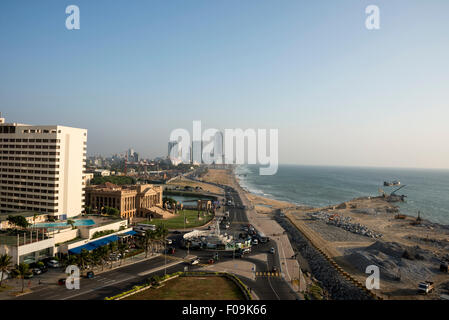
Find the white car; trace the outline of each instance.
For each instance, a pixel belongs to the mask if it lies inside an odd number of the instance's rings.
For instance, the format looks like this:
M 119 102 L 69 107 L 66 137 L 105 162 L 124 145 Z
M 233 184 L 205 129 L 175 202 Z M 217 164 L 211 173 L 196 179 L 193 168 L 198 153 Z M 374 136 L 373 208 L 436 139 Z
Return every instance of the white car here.
M 171 245 L 173 243 L 171 239 L 166 239 L 166 243 L 169 245 Z
M 4 272 L 0 271 L 0 279 L 3 278 L 3 280 L 8 279 L 9 275 L 9 272 L 7 271 L 3 273 Z
M 258 240 L 257 239 L 253 239 L 252 243 L 255 245 L 259 244 L 258 243 Z
M 47 266 L 53 268 L 58 268 L 60 267 L 60 263 L 58 261 L 54 260 L 51 260 L 47 262 Z
M 200 259 L 197 258 L 191 261 L 191 265 L 194 265 L 199 264 L 200 260 Z
M 273 254 L 275 253 L 275 250 L 273 246 L 270 250 L 270 253 Z

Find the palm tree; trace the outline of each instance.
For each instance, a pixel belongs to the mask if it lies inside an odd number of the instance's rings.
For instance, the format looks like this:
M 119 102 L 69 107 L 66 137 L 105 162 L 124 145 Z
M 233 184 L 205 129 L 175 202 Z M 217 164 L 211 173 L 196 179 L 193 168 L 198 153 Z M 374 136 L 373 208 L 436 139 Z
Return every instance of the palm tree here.
M 118 246 L 118 250 L 120 254 L 120 266 L 122 265 L 122 261 L 124 260 L 126 252 L 125 252 L 128 248 L 128 244 L 123 242 L 120 242 Z
M 94 249 L 92 253 L 91 254 L 91 260 L 93 265 L 96 266 L 100 265 L 102 261 L 101 255 L 97 249 Z
M 114 253 L 117 249 L 117 242 L 115 241 L 111 241 L 113 242 L 110 242 L 108 247 L 109 251 L 110 254 Z M 111 268 L 112 270 L 114 260 L 112 258 L 111 261 Z
M 24 280 L 26 276 L 30 275 L 29 265 L 25 263 L 21 263 L 17 266 L 16 267 L 16 273 L 18 278 L 22 280 L 22 294 L 24 291 Z
M 0 279 L 0 287 L 2 287 L 2 282 L 6 272 L 7 272 L 10 270 L 12 257 L 6 254 L 2 254 L 1 256 L 0 254 L 0 274 L 1 272 Z
M 81 270 L 84 270 L 86 266 L 86 265 L 91 259 L 90 252 L 87 250 L 86 249 L 82 249 L 80 253 L 77 258 L 78 258 L 78 264 L 81 268 Z
M 36 213 L 34 213 L 33 216 L 33 229 L 35 226 L 35 221 L 38 214 Z
M 150 230 L 146 230 L 145 234 L 141 241 L 143 242 L 141 243 L 145 251 L 145 258 L 149 257 L 148 256 L 148 254 L 149 248 L 152 243 L 154 235 L 154 232 Z
M 76 228 L 74 227 L 75 221 L 70 219 L 68 219 L 67 222 L 67 224 L 71 225 L 72 229 Z
M 158 242 L 163 246 L 165 245 L 165 242 L 168 234 L 168 230 L 164 224 L 161 225 L 157 227 L 156 232 L 157 236 L 156 237 Z
M 105 246 L 103 246 L 96 249 L 96 254 L 98 254 L 100 260 L 102 265 L 102 272 L 104 269 L 104 265 L 107 260 L 107 258 L 109 254 L 108 248 Z

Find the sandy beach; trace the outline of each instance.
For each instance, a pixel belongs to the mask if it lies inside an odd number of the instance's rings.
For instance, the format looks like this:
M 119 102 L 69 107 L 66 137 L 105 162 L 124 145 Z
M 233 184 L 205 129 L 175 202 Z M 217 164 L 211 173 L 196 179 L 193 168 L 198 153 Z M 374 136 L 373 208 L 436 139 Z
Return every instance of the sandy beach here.
M 369 265 L 376 265 L 380 267 L 381 277 L 381 285 L 379 290 L 375 290 L 378 295 L 386 299 L 436 299 L 449 288 L 449 275 L 439 271 L 440 262 L 449 257 L 449 226 L 440 225 L 426 220 L 417 221 L 417 217 L 398 215 L 399 206 L 381 197 L 367 197 L 355 199 L 342 203 L 320 208 L 307 207 L 263 197 L 244 191 L 257 213 L 273 217 L 277 215 L 285 216 L 318 247 L 331 257 L 347 272 L 362 283 L 366 280 L 365 268 Z M 210 169 L 202 178 L 203 181 L 225 184 L 237 189 L 242 189 L 238 183 L 238 179 L 231 170 Z M 436 286 L 435 292 L 426 296 L 417 295 L 417 286 L 420 281 L 434 281 Z

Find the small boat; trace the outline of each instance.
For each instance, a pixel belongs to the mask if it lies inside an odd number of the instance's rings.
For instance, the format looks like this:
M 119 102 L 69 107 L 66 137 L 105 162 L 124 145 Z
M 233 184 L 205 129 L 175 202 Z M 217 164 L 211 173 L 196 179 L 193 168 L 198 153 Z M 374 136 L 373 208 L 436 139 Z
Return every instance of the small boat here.
M 384 186 L 399 186 L 401 184 L 400 181 L 395 180 L 395 181 L 390 182 L 386 181 L 384 181 Z

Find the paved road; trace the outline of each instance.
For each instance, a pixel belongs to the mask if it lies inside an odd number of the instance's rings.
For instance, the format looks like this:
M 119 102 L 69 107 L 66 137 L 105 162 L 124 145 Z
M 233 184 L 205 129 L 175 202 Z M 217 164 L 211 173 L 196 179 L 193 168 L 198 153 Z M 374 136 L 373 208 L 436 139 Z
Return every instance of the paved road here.
M 166 273 L 171 273 L 182 270 L 184 265 L 182 260 L 165 259 L 163 255 L 154 258 L 119 268 L 96 275 L 93 279 L 82 278 L 80 281 L 80 290 L 69 290 L 63 285 L 61 286 L 56 284 L 43 286 L 42 289 L 34 289 L 32 293 L 16 298 L 23 300 L 37 299 L 52 300 L 58 300 L 77 299 L 81 300 L 94 299 L 103 299 L 106 297 L 114 295 L 132 288 L 134 285 L 141 284 L 146 279 L 155 274 L 159 275 L 163 275 L 165 271 L 165 261 L 167 265 Z M 154 269 L 159 271 L 152 272 Z
M 259 298 L 267 300 L 293 300 L 297 299 L 297 296 L 291 289 L 282 277 L 256 277 L 255 281 L 247 279 L 243 282 L 249 287 L 252 288 L 259 297 Z M 271 271 L 275 265 L 279 271 L 280 262 L 277 245 L 274 241 L 269 241 L 268 243 L 256 245 L 252 247 L 252 253 L 243 258 L 255 264 L 257 271 Z M 230 231 L 234 231 L 237 235 L 244 225 L 248 225 L 248 219 L 245 210 L 240 208 L 243 204 L 237 192 L 227 186 L 227 194 L 235 206 L 228 207 L 232 221 Z M 262 253 L 267 253 L 267 263 L 250 257 Z M 275 247 L 275 254 L 269 253 L 271 247 Z M 239 277 L 243 280 L 243 277 Z

